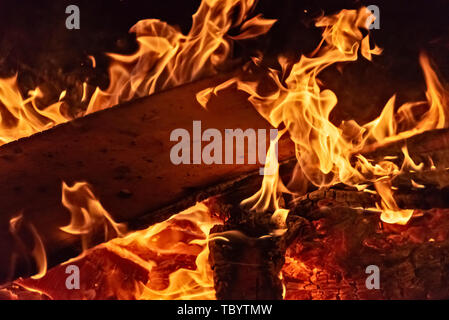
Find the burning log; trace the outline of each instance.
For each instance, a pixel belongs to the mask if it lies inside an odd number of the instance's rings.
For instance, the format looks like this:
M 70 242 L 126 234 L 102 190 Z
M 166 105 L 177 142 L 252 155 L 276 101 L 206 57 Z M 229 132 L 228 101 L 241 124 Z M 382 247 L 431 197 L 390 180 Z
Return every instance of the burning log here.
M 376 207 L 376 205 L 381 199 L 379 195 L 370 193 L 362 192 L 352 189 L 341 189 L 337 188 L 325 188 L 311 192 L 303 196 L 292 199 L 287 206 L 292 210 L 297 211 L 309 212 L 311 205 L 316 202 L 323 199 L 331 199 L 343 203 L 348 207 L 369 210 Z M 449 208 L 448 195 L 448 189 L 443 189 L 427 188 L 416 190 L 401 190 L 396 192 L 394 196 L 400 208 L 407 209 L 414 209 L 427 210 L 433 208 Z
M 380 144 L 374 144 L 366 147 L 361 153 L 374 158 L 380 158 L 388 155 L 390 156 L 399 155 L 403 154 L 401 150 L 404 145 L 407 145 L 410 155 L 416 155 L 430 153 L 449 148 L 449 129 L 434 129 L 411 137 L 388 143 Z
M 270 233 L 273 229 L 269 214 L 262 216 L 243 210 L 239 205 L 237 194 L 215 197 L 208 202 L 214 210 L 230 218 L 225 225 L 215 228 L 217 238 L 224 236 L 228 241 L 217 240 L 212 243 L 210 261 L 215 274 L 214 278 L 217 298 L 228 299 L 281 299 L 282 288 L 279 273 L 285 281 L 287 299 L 438 299 L 449 297 L 448 263 L 446 258 L 449 247 L 447 190 L 430 187 L 425 189 L 400 189 L 395 194 L 395 200 L 401 208 L 415 209 L 415 213 L 409 223 L 403 226 L 385 224 L 380 219 L 380 213 L 375 209 L 380 200 L 379 195 L 337 185 L 331 188 L 325 188 L 310 192 L 304 196 L 294 198 L 287 202 L 290 213 L 287 223 L 289 228 L 284 235 L 277 237 Z M 437 130 L 401 141 L 410 146 L 414 156 L 419 156 L 420 152 L 435 150 L 425 146 L 432 143 L 430 139 L 444 139 L 446 130 Z M 379 267 L 381 286 L 379 290 L 373 290 L 365 285 L 368 275 L 366 271 L 369 266 Z M 294 161 L 284 164 L 291 171 Z M 379 146 L 377 152 L 383 152 Z M 398 143 L 400 153 L 402 146 Z M 391 153 L 387 151 L 382 157 Z
M 282 295 L 282 284 L 278 276 L 283 263 L 284 252 L 280 237 L 264 237 L 256 238 L 256 233 L 263 236 L 268 232 L 271 224 L 239 208 L 240 197 L 250 195 L 259 187 L 261 176 L 257 173 L 226 184 L 217 195 L 186 211 L 194 216 L 180 213 L 165 221 L 150 227 L 146 230 L 134 232 L 124 238 L 118 238 L 88 250 L 80 257 L 52 268 L 40 279 L 18 279 L 12 284 L 0 290 L 0 298 L 13 299 L 30 297 L 37 299 L 126 299 L 143 298 L 153 298 L 162 297 L 166 294 L 165 298 L 174 297 L 181 292 L 185 298 L 193 289 L 198 291 L 192 298 L 209 298 L 214 297 L 235 299 L 241 297 L 247 298 L 256 297 L 263 299 L 280 299 Z M 198 245 L 190 240 L 209 215 L 213 217 L 220 216 L 209 221 L 226 221 L 226 226 L 216 225 L 213 229 L 209 246 L 211 254 L 209 258 L 215 272 L 209 283 L 196 283 L 188 289 L 176 290 L 177 285 L 189 284 L 188 279 L 183 278 L 178 284 L 170 273 L 182 267 L 193 270 L 195 256 L 198 252 Z M 78 266 L 81 275 L 80 290 L 67 290 L 64 284 L 67 277 L 65 270 L 68 265 Z M 219 289 L 211 293 L 207 286 L 213 286 L 213 281 Z M 283 165 L 290 169 L 295 161 L 288 161 Z M 153 288 L 149 296 L 145 295 L 145 285 L 149 288 Z M 198 270 L 207 270 L 204 264 L 200 265 L 197 257 Z M 169 275 L 171 289 L 164 289 Z M 242 281 L 232 281 L 235 277 L 240 277 Z M 235 256 L 236 249 L 241 253 Z M 206 215 L 207 207 L 211 213 Z M 165 250 L 159 252 L 158 246 Z M 188 218 L 192 224 L 186 224 Z M 186 244 L 191 251 L 186 250 Z M 175 227 L 182 226 L 182 230 Z M 236 226 L 237 221 L 241 222 Z
M 233 202 L 233 196 L 220 196 L 207 200 L 212 209 L 226 214 L 230 218 L 226 224 L 215 229 L 216 237 L 225 236 L 229 241 L 217 240 L 211 244 L 211 265 L 214 270 L 214 278 L 217 298 L 230 299 L 280 299 L 282 291 L 279 274 L 281 274 L 286 290 L 285 299 L 447 299 L 449 295 L 448 287 L 449 281 L 447 256 L 449 252 L 449 216 L 444 191 L 434 189 L 433 202 L 425 200 L 426 194 L 421 189 L 411 194 L 401 193 L 396 195 L 401 206 L 418 209 L 406 226 L 385 224 L 380 219 L 379 213 L 371 210 L 379 199 L 373 194 L 355 190 L 336 188 L 316 190 L 286 203 L 291 212 L 287 221 L 288 230 L 281 236 L 268 235 L 271 229 L 269 215 L 256 217 L 254 212 L 246 212 Z M 380 271 L 380 289 L 371 289 L 366 286 L 368 275 L 366 271 L 369 266 L 377 266 Z
M 279 274 L 284 262 L 285 247 L 283 238 L 276 235 L 270 235 L 273 225 L 270 221 L 269 214 L 259 214 L 245 210 L 240 205 L 241 200 L 255 193 L 260 187 L 262 180 L 260 176 L 253 175 L 247 177 L 241 181 L 233 188 L 209 198 L 205 202 L 211 211 L 221 217 L 226 222 L 222 225 L 218 225 L 211 230 L 211 236 L 209 261 L 214 273 L 214 282 L 217 299 L 233 300 L 240 299 L 281 299 L 283 288 Z M 296 158 L 282 162 L 283 169 L 290 172 L 296 163 Z
M 250 300 L 264 300 L 282 299 L 282 282 L 278 275 L 284 262 L 284 252 L 279 245 L 279 238 L 257 234 L 248 233 L 248 229 L 244 234 L 240 230 L 245 229 L 242 224 L 238 230 L 235 226 L 223 228 L 217 228 L 213 231 L 217 232 L 217 236 L 225 236 L 226 240 L 214 240 L 210 246 L 211 250 L 210 261 L 214 271 L 214 280 L 217 299 L 232 300 L 239 300 L 243 299 Z
M 76 254 L 78 239 L 57 229 L 67 224 L 69 216 L 61 204 L 60 181 L 89 181 L 112 217 L 119 221 L 128 221 L 132 229 L 153 224 L 201 200 L 208 198 L 207 203 L 213 210 L 225 217 L 226 225 L 214 228 L 213 232 L 219 236 L 234 230 L 230 242 L 212 241 L 210 261 L 215 273 L 214 279 L 218 298 L 236 299 L 240 298 L 277 299 L 282 297 L 282 286 L 279 276 L 287 251 L 287 267 L 293 258 L 291 243 L 299 243 L 304 235 L 315 236 L 311 222 L 324 218 L 317 205 L 327 201 L 340 204 L 336 211 L 345 210 L 358 217 L 366 215 L 366 210 L 352 208 L 373 208 L 379 200 L 378 196 L 369 193 L 337 188 L 318 190 L 288 202 L 293 218 L 289 218 L 289 230 L 283 237 L 267 236 L 271 226 L 267 218 L 256 217 L 238 207 L 241 200 L 255 193 L 261 185 L 262 177 L 255 170 L 258 165 L 188 166 L 170 165 L 168 145 L 164 145 L 163 132 L 168 135 L 171 128 L 189 126 L 191 119 L 201 119 L 207 127 L 234 127 L 240 124 L 234 113 L 248 113 L 244 124 L 259 127 L 266 124 L 246 101 L 246 96 L 231 89 L 222 92 L 209 106 L 215 112 L 209 112 L 192 103 L 187 105 L 187 101 L 194 101 L 194 94 L 203 87 L 209 87 L 214 80 L 209 79 L 178 88 L 129 104 L 107 110 L 2 147 L 0 151 L 5 170 L 14 166 L 7 176 L 10 182 L 4 185 L 2 194 L 8 214 L 3 214 L 4 229 L 23 203 L 27 203 L 23 211 L 24 218 L 35 226 L 41 236 L 49 254 L 49 266 L 54 265 Z M 412 158 L 435 152 L 433 147 L 425 147 L 435 140 L 444 139 L 446 130 L 436 130 L 389 145 L 373 148 L 364 155 L 377 159 L 393 155 L 400 157 L 402 146 L 406 143 Z M 429 189 L 405 190 L 394 195 L 400 208 L 424 209 L 448 207 L 444 190 Z M 183 111 L 181 118 L 159 121 L 158 114 L 168 110 L 159 107 L 164 103 L 169 103 Z M 114 176 L 113 169 L 102 168 L 102 163 L 113 160 L 127 165 L 131 171 Z M 156 142 L 154 136 L 159 137 L 157 151 L 166 151 L 161 156 L 153 148 L 144 148 L 150 140 Z M 30 269 L 24 269 L 25 262 L 19 262 L 16 276 L 30 274 Z M 283 171 L 290 172 L 297 160 L 293 159 L 282 164 Z M 16 251 L 14 246 L 3 246 L 1 250 L 10 256 Z M 378 214 L 370 213 L 372 227 L 378 223 Z M 27 188 L 10 188 L 18 182 L 27 183 Z M 12 243 L 11 234 L 4 232 L 5 243 Z M 280 154 L 281 160 L 289 156 L 283 147 Z M 160 186 L 157 190 L 144 187 L 156 183 Z M 135 151 L 124 153 L 130 144 L 135 146 Z M 148 168 L 160 171 L 159 179 Z M 41 154 L 43 149 L 47 151 L 45 163 Z M 69 149 L 77 158 L 67 158 Z M 41 198 L 35 198 L 35 190 L 40 190 Z M 139 171 L 145 173 L 141 178 L 135 177 Z M 215 176 L 199 174 L 205 170 Z M 246 281 L 234 281 L 240 277 L 246 277 Z M 137 120 L 145 123 L 133 127 Z M 176 172 L 180 173 L 176 176 L 163 173 Z M 286 297 L 293 297 L 295 293 L 288 293 Z M 66 141 L 74 136 L 78 137 L 72 141 Z M 91 155 L 96 150 L 101 150 L 97 154 Z M 97 127 L 101 123 L 107 127 Z
M 307 233 L 299 235 L 292 241 L 286 251 L 285 263 L 282 270 L 286 285 L 286 299 L 445 299 L 449 298 L 448 283 L 448 266 L 447 256 L 449 251 L 447 184 L 447 129 L 431 131 L 384 145 L 371 146 L 363 151 L 363 155 L 378 162 L 387 158 L 400 166 L 408 155 L 416 166 L 423 163 L 418 170 L 403 171 L 392 183 L 400 187 L 393 195 L 400 208 L 416 209 L 411 219 L 405 226 L 386 224 L 379 220 L 378 213 L 371 209 L 380 201 L 379 196 L 372 194 L 337 186 L 333 188 L 318 190 L 292 200 L 288 205 L 293 216 L 298 215 L 305 218 L 310 222 Z M 371 266 L 378 268 L 380 275 L 380 289 L 368 288 L 366 281 L 369 274 L 367 270 Z M 410 183 L 411 179 L 425 184 L 425 188 L 416 187 L 417 184 Z
M 269 214 L 259 214 L 247 211 L 240 207 L 241 199 L 254 193 L 260 185 L 261 177 L 257 174 L 251 174 L 214 188 L 217 194 L 204 202 L 212 212 L 220 216 L 225 224 L 212 228 L 209 261 L 214 274 L 216 297 L 220 299 L 281 299 L 284 285 L 287 299 L 387 299 L 422 298 L 447 298 L 449 294 L 447 290 L 449 276 L 447 272 L 449 264 L 446 258 L 449 252 L 449 216 L 445 209 L 418 210 L 406 226 L 383 224 L 379 218 L 379 213 L 363 209 L 372 207 L 379 198 L 370 193 L 337 187 L 313 191 L 304 196 L 287 202 L 290 213 L 287 222 L 287 230 L 283 235 L 269 234 L 273 229 Z M 64 266 L 59 266 L 49 271 L 45 278 L 47 281 L 21 280 L 0 292 L 5 296 L 29 296 L 29 293 L 16 283 L 52 293 L 54 298 L 63 298 L 68 293 L 57 288 L 47 288 L 49 277 L 63 274 Z M 100 264 L 128 265 L 125 258 L 100 246 L 91 250 L 77 264 L 98 270 L 87 274 L 102 274 Z M 371 265 L 379 266 L 381 288 L 372 290 L 366 288 L 366 268 Z M 402 200 L 411 208 L 422 199 L 422 189 Z M 147 276 L 140 266 L 127 266 L 136 272 L 137 278 L 132 272 L 131 279 L 146 282 Z M 109 297 L 112 288 L 103 286 L 106 290 L 95 291 L 96 298 Z M 283 163 L 282 171 L 290 172 L 296 161 L 292 159 Z M 88 286 L 90 281 L 82 281 Z M 122 290 L 122 295 L 130 291 Z M 34 298 L 47 298 L 43 295 Z
M 200 120 L 203 129 L 212 128 L 220 130 L 240 128 L 244 130 L 250 128 L 270 129 L 270 125 L 255 111 L 245 94 L 234 89 L 225 90 L 211 100 L 207 110 L 202 108 L 196 101 L 195 94 L 201 90 L 221 83 L 227 75 L 192 83 L 87 116 L 24 139 L 0 147 L 0 158 L 3 181 L 0 191 L 2 210 L 0 217 L 0 253 L 5 261 L 0 267 L 0 282 L 31 274 L 33 270 L 26 267 L 25 259 L 20 258 L 16 264 L 15 273 L 11 274 L 11 268 L 17 257 L 16 241 L 9 231 L 11 219 L 21 212 L 24 220 L 35 228 L 47 252 L 49 266 L 54 265 L 79 253 L 79 239 L 58 229 L 68 224 L 69 216 L 67 209 L 61 204 L 61 182 L 71 184 L 77 181 L 88 181 L 107 211 L 115 221 L 131 221 L 148 214 L 144 220 L 147 225 L 160 221 L 184 208 L 194 204 L 208 186 L 231 180 L 244 174 L 258 169 L 262 164 L 240 164 L 206 165 L 202 164 L 176 165 L 170 161 L 170 148 L 175 144 L 169 140 L 171 131 L 179 128 L 190 129 L 194 120 Z M 292 155 L 286 139 L 280 142 L 280 160 Z M 25 243 L 31 246 L 29 239 L 24 239 Z
M 207 263 L 209 229 L 222 222 L 215 216 L 211 215 L 204 203 L 199 203 L 194 206 L 146 229 L 132 232 L 125 237 L 116 238 L 83 252 L 80 256 L 52 268 L 41 278 L 20 278 L 0 290 L 0 299 L 19 299 L 31 296 L 36 299 L 74 300 L 139 299 L 155 300 L 164 299 L 212 299 L 216 297 L 213 288 L 212 272 Z
M 447 256 L 449 252 L 448 215 L 447 209 L 434 209 L 419 211 L 406 226 L 391 225 L 382 223 L 377 212 L 353 208 L 352 204 L 368 203 L 372 201 L 371 195 L 357 191 L 347 192 L 340 190 L 330 190 L 326 192 L 320 191 L 308 194 L 303 200 L 290 203 L 290 215 L 288 219 L 288 231 L 281 237 L 257 237 L 266 231 L 268 223 L 250 227 L 247 220 L 239 226 L 242 233 L 228 234 L 229 242 L 216 241 L 211 247 L 211 265 L 214 270 L 214 276 L 217 298 L 232 299 L 280 299 L 282 296 L 281 273 L 286 290 L 285 299 L 444 299 L 449 297 L 448 285 L 449 281 Z M 367 274 L 365 269 L 372 264 L 380 268 L 380 290 L 370 290 L 366 285 Z M 250 245 L 264 240 L 277 245 Z
M 449 166 L 449 158 L 448 154 L 449 142 L 449 129 L 438 129 L 429 131 L 404 139 L 380 145 L 373 145 L 366 147 L 361 153 L 366 157 L 378 161 L 387 158 L 399 165 L 403 163 L 407 154 L 417 167 L 422 163 L 420 170 L 412 170 L 401 175 L 395 179 L 395 183 L 400 186 L 411 188 L 412 186 L 410 182 L 412 180 L 419 185 L 425 185 L 426 187 L 443 189 L 449 185 L 449 174 L 447 169 Z

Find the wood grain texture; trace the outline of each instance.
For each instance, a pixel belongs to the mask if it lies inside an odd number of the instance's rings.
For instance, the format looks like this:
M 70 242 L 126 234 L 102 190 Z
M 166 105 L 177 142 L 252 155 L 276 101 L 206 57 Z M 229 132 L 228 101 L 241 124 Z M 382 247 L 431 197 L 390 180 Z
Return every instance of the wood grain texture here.
M 190 201 L 185 202 L 183 206 L 193 205 L 196 195 L 209 186 L 238 177 L 244 173 L 258 170 L 261 164 L 249 165 L 172 165 L 169 155 L 171 147 L 177 142 L 170 142 L 170 132 L 177 128 L 184 128 L 192 132 L 192 120 L 201 120 L 203 132 L 206 128 L 218 128 L 224 135 L 224 129 L 270 128 L 268 122 L 259 115 L 247 100 L 246 94 L 233 89 L 225 90 L 211 100 L 207 110 L 197 103 L 195 96 L 198 91 L 223 82 L 230 75 L 225 75 L 192 83 L 87 116 L 24 139 L 0 147 L 0 251 L 2 261 L 0 268 L 0 283 L 11 277 L 23 276 L 35 272 L 24 267 L 25 263 L 19 262 L 15 269 L 15 273 L 11 274 L 12 255 L 17 251 L 14 240 L 9 231 L 9 220 L 19 212 L 23 213 L 25 221 L 34 225 L 46 247 L 50 265 L 54 265 L 64 259 L 74 256 L 79 240 L 59 230 L 61 226 L 68 225 L 70 218 L 69 211 L 61 205 L 61 185 L 63 181 L 70 185 L 78 181 L 87 181 L 107 211 L 118 221 L 131 221 L 146 214 L 153 212 L 189 197 Z M 149 225 L 177 212 L 163 211 L 163 215 L 148 215 L 145 220 Z M 285 146 L 287 141 L 280 141 L 280 159 L 292 156 L 291 149 Z M 61 253 L 66 248 L 71 248 L 67 252 Z

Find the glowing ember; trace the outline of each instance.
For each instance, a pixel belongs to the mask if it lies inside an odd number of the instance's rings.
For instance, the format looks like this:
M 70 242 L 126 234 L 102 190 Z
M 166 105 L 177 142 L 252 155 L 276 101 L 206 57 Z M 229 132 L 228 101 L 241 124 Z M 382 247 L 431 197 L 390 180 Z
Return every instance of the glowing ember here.
M 332 299 L 341 300 L 368 299 L 446 299 L 449 292 L 446 285 L 441 279 L 446 274 L 447 264 L 439 262 L 445 260 L 446 251 L 441 251 L 441 247 L 447 249 L 449 244 L 448 231 L 449 221 L 447 209 L 434 209 L 427 211 L 421 218 L 410 221 L 407 225 L 379 224 L 377 216 L 370 214 L 360 215 L 347 208 L 343 208 L 337 202 L 325 204 L 332 208 L 321 218 L 311 224 L 311 232 L 305 237 L 298 237 L 287 250 L 282 271 L 286 288 L 285 299 L 312 300 Z M 367 275 L 366 268 L 370 265 L 377 265 L 381 271 L 381 290 L 368 290 L 365 283 Z

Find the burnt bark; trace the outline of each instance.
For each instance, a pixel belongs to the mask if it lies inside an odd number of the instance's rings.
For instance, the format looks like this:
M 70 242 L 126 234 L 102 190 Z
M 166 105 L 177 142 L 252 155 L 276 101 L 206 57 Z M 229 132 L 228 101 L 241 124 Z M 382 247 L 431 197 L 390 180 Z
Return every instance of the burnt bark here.
M 210 248 L 211 251 L 209 259 L 214 272 L 214 282 L 217 299 L 228 300 L 265 300 L 282 299 L 282 283 L 279 274 L 284 262 L 284 252 L 279 245 L 279 238 L 270 236 L 266 237 L 252 235 L 250 236 L 232 226 L 227 225 L 213 230 L 212 236 L 221 236 L 226 238 L 226 241 L 219 239 L 211 241 Z

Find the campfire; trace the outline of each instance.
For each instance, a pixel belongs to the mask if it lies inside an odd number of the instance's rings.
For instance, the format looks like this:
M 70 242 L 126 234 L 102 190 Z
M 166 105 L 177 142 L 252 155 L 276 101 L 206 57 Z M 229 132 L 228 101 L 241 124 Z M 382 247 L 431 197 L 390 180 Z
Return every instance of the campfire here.
M 420 65 L 422 91 L 412 93 L 416 100 L 406 100 L 400 94 L 388 96 L 382 104 L 372 108 L 372 99 L 361 105 L 350 105 L 365 98 L 345 80 L 345 70 L 355 64 L 383 66 L 376 60 L 390 53 L 376 44 L 375 29 L 379 24 L 379 12 L 363 6 L 310 15 L 306 29 L 321 33 L 312 50 L 272 55 L 259 48 L 282 20 L 263 16 L 254 0 L 202 0 L 193 16 L 188 32 L 156 18 L 138 21 L 130 30 L 138 47 L 131 53 L 108 53 L 108 85 L 99 86 L 83 80 L 73 87 L 60 90 L 37 86 L 25 92 L 20 73 L 0 79 L 0 169 L 3 180 L 1 188 L 0 299 L 152 300 L 275 299 L 305 300 L 334 299 L 449 299 L 449 205 L 447 200 L 449 180 L 449 92 L 431 53 L 423 50 L 413 58 Z M 92 71 L 99 68 L 95 55 L 85 55 Z M 339 100 L 340 87 L 350 91 L 351 99 Z M 387 84 L 393 91 L 404 85 L 393 82 Z

